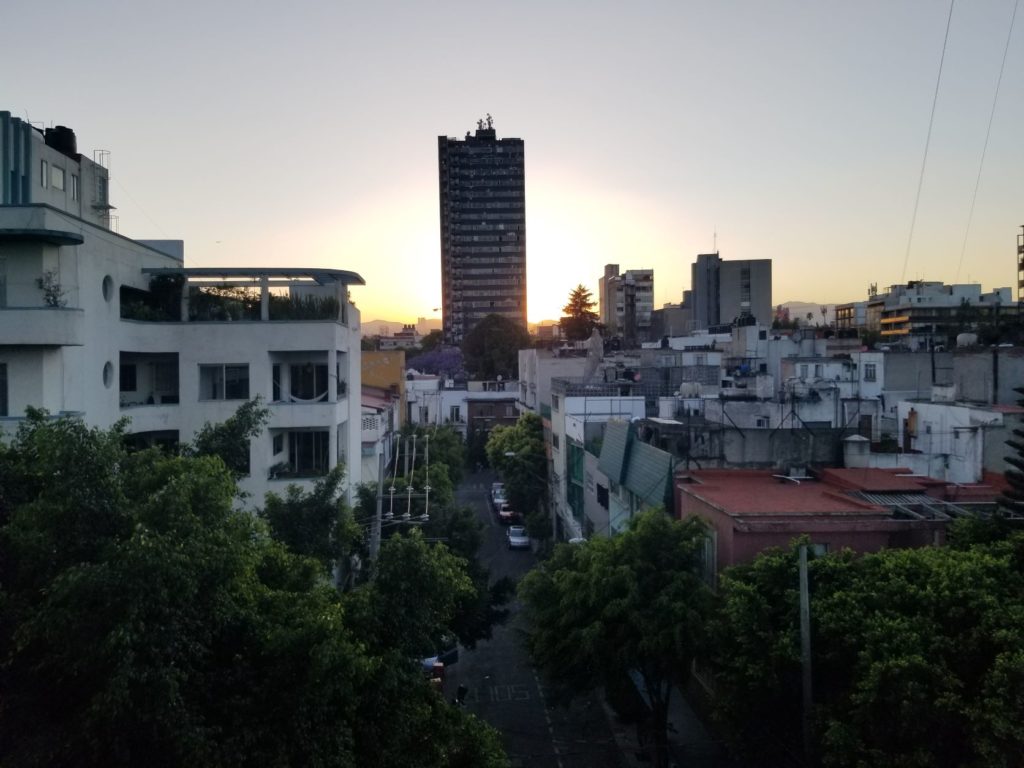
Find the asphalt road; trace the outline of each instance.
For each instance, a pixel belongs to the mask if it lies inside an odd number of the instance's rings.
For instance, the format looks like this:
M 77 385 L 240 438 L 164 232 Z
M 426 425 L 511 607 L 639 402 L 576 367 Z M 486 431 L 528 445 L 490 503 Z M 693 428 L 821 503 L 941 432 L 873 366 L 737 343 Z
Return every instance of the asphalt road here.
M 481 643 L 473 650 L 461 649 L 459 662 L 447 670 L 445 690 L 452 697 L 459 685 L 467 686 L 466 708 L 500 730 L 513 767 L 548 768 L 621 768 L 622 764 L 603 706 L 595 697 L 580 698 L 569 708 L 546 706 L 542 684 L 532 667 L 522 640 L 523 621 L 517 603 L 513 603 L 511 615 L 505 624 L 495 628 L 492 639 Z M 494 579 L 504 576 L 519 580 L 537 563 L 532 552 L 520 550 L 508 551 L 505 539 L 506 528 L 491 510 L 488 497 L 493 474 L 485 471 L 468 475 L 456 493 L 457 502 L 475 510 L 485 526 L 484 540 L 479 553 L 480 560 L 489 568 Z

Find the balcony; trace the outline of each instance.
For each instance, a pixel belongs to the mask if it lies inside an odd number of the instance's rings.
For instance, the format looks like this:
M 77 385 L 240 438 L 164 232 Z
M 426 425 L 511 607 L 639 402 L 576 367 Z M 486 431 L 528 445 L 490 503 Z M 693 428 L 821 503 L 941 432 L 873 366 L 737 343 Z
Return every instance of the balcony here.
M 41 307 L 17 307 L 0 309 L 0 345 L 47 346 L 82 346 L 84 342 L 84 310 L 76 308 L 40 306 Z

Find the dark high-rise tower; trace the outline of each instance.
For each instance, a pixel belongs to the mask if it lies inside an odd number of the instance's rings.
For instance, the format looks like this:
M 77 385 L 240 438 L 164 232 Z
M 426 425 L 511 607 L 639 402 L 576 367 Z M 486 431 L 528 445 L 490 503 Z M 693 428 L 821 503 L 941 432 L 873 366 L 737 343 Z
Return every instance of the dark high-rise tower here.
M 516 138 L 497 139 L 490 115 L 479 121 L 475 135 L 467 133 L 464 140 L 438 136 L 443 331 L 446 342 L 459 344 L 479 320 L 495 312 L 525 327 L 527 314 L 525 196 L 524 181 L 524 141 Z

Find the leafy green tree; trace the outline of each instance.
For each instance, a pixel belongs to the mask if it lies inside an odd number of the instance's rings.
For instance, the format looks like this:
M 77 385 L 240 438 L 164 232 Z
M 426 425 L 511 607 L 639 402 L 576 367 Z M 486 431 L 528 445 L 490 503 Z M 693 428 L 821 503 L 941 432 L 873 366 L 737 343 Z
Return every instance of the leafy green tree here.
M 999 501 L 1002 507 L 1018 516 L 1024 516 L 1024 428 L 1017 426 L 1012 431 L 1013 437 L 1005 443 L 1016 452 L 1016 456 L 1008 456 L 1005 461 L 1009 466 L 1005 471 L 1004 475 L 1009 486 L 1002 496 Z M 1018 404 L 1024 405 L 1024 387 L 1017 387 L 1013 390 L 1021 395 L 1022 399 L 1018 400 Z
M 344 467 L 339 465 L 325 476 L 316 481 L 312 490 L 306 491 L 295 483 L 288 486 L 283 497 L 271 492 L 266 495 L 264 506 L 257 514 L 266 521 L 271 535 L 283 544 L 293 553 L 313 558 L 318 561 L 327 573 L 340 566 L 346 552 L 351 550 L 360 533 L 339 492 L 345 475 Z
M 443 331 L 439 329 L 435 329 L 423 336 L 420 342 L 420 349 L 421 353 L 430 352 L 440 348 L 443 343 Z
M 259 396 L 242 404 L 233 415 L 221 423 L 216 424 L 206 423 L 198 432 L 190 445 L 186 446 L 183 452 L 190 456 L 219 456 L 236 478 L 249 474 L 250 461 L 250 440 L 261 435 L 269 417 L 269 409 L 264 406 Z
M 0 554 L 0 764 L 14 766 L 351 765 L 504 765 L 495 734 L 432 692 L 402 643 L 370 647 L 364 638 L 381 634 L 374 620 L 358 627 L 316 560 L 296 555 L 269 536 L 259 519 L 235 508 L 235 477 L 215 456 L 171 456 L 157 450 L 126 451 L 121 428 L 106 431 L 87 428 L 81 421 L 30 411 L 10 444 L 0 445 Z M 401 608 L 401 572 L 407 560 L 430 592 L 416 608 L 410 640 L 438 634 L 470 582 L 457 557 L 437 551 L 422 565 L 415 543 L 389 550 L 384 585 L 393 610 Z M 401 719 L 388 721 L 390 743 L 382 748 L 375 712 L 400 712 Z
M 631 673 L 639 675 L 651 706 L 657 766 L 667 766 L 667 717 L 673 686 L 684 683 L 703 640 L 704 624 L 711 607 L 711 592 L 698 575 L 705 530 L 696 518 L 683 522 L 671 519 L 661 510 L 651 510 L 633 519 L 627 532 L 609 539 L 594 539 L 582 545 L 558 545 L 551 558 L 526 575 L 519 588 L 528 622 L 528 645 L 534 660 L 550 683 L 568 694 L 590 690 Z
M 513 426 L 497 426 L 491 431 L 487 444 L 487 454 L 490 465 L 498 470 L 505 481 L 507 494 L 514 509 L 522 513 L 532 538 L 545 539 L 551 537 L 551 522 L 545 504 L 548 487 L 547 478 L 547 463 L 542 422 L 536 414 L 524 413 Z
M 1006 540 L 965 549 L 933 548 L 885 551 L 857 558 L 848 552 L 814 559 L 810 564 L 815 736 L 819 757 L 825 766 L 1014 766 L 1024 758 L 1024 737 L 1013 715 L 1024 701 L 1024 586 L 1020 564 L 1024 543 L 1019 534 Z M 767 738 L 769 730 L 784 741 L 796 742 L 801 708 L 796 554 L 793 550 L 764 553 L 752 564 L 731 569 L 721 578 L 721 609 L 709 643 L 720 715 L 747 749 L 764 759 L 776 745 Z
M 508 379 L 515 379 L 518 371 L 518 351 L 531 347 L 531 339 L 525 328 L 502 315 L 491 314 L 479 321 L 465 337 L 462 348 L 466 370 L 476 380 L 495 380 L 499 376 Z
M 589 337 L 593 328 L 599 326 L 600 317 L 594 310 L 596 304 L 589 289 L 580 284 L 570 292 L 567 304 L 562 309 L 564 316 L 559 323 L 568 340 L 584 340 Z

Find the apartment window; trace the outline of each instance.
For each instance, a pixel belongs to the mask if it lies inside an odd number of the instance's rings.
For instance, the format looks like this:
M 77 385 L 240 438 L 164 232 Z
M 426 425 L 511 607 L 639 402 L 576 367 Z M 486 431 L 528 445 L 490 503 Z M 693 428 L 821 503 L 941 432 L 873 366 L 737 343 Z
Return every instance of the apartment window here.
M 40 171 L 40 182 L 43 189 L 47 188 L 49 183 L 49 163 L 45 160 L 41 160 Z
M 552 444 L 554 449 L 560 449 L 560 441 L 558 433 L 552 433 Z
M 419 406 L 419 423 L 428 423 L 430 419 L 429 414 L 429 406 L 423 405 L 425 406 Z
M 137 391 L 137 368 L 135 364 L 122 364 L 120 367 L 120 392 L 133 392 Z
M 515 416 L 515 410 L 514 406 L 510 405 L 505 405 L 505 418 L 511 418 Z
M 327 400 L 327 366 L 323 364 L 316 364 L 308 363 L 304 364 L 291 366 L 291 375 L 290 392 L 293 400 L 306 401 L 316 401 Z
M 320 430 L 304 432 L 289 432 L 289 461 L 296 476 L 318 476 L 326 474 L 329 468 L 329 439 L 331 434 L 327 431 Z
M 766 417 L 756 417 L 756 428 L 769 428 L 769 419 Z
M 200 400 L 222 400 L 249 399 L 249 376 L 248 365 L 236 365 L 218 364 L 216 365 L 200 365 Z
M 71 174 L 71 194 L 72 200 L 79 200 L 80 196 L 80 177 L 75 174 Z
M 552 394 L 551 399 L 552 397 L 552 411 L 559 411 L 559 398 L 557 394 Z
M 814 364 L 814 374 L 816 378 L 821 378 L 823 373 L 823 368 L 822 364 Z
M 272 453 L 276 455 L 281 453 L 284 449 L 284 436 L 282 432 L 278 434 L 273 436 L 272 441 Z
M 65 188 L 65 169 L 55 166 L 51 166 L 51 184 L 54 189 L 63 191 Z
M 864 380 L 873 382 L 876 381 L 876 363 L 864 363 Z
M 272 402 L 277 402 L 281 400 L 281 364 L 272 364 L 272 394 L 271 398 Z
M 96 196 L 98 204 L 106 204 L 108 199 L 108 179 L 99 175 L 96 179 Z
M 449 416 L 450 421 L 456 423 L 461 421 L 461 412 L 460 406 L 455 405 L 450 407 L 450 411 Z
M 807 378 L 808 374 L 808 364 L 801 364 L 799 367 L 799 378 L 803 379 Z
M 7 363 L 0 363 L 0 417 L 8 416 L 8 397 L 7 374 Z

